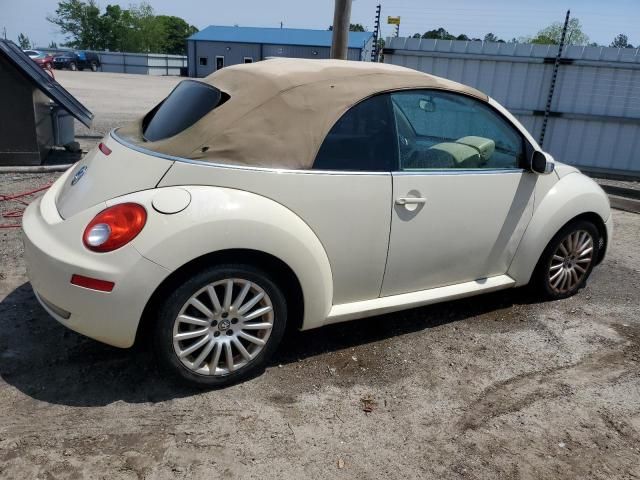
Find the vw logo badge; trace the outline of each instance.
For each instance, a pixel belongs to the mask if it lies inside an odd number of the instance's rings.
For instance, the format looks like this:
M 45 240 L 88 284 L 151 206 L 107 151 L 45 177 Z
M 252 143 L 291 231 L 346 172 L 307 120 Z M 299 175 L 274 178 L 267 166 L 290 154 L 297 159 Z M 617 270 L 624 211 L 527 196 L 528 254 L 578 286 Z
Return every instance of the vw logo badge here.
M 76 184 L 84 175 L 88 167 L 85 165 L 79 169 L 73 177 L 71 183 L 72 186 Z

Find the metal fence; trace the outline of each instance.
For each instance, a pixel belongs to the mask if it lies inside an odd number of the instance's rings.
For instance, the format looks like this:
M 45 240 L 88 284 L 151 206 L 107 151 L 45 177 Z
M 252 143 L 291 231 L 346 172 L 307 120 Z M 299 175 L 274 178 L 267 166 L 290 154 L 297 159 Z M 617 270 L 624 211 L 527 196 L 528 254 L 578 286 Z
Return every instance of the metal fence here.
M 563 51 L 544 140 L 542 147 L 559 160 L 579 167 L 586 171 L 640 177 L 640 49 L 568 46 Z M 541 45 L 432 40 L 428 39 L 389 38 L 384 53 L 384 62 L 401 65 L 470 85 L 490 95 L 510 110 L 536 138 L 540 139 L 546 104 L 549 96 L 557 45 Z
M 155 75 L 178 76 L 182 74 L 186 75 L 187 57 L 179 55 L 158 54 L 150 53 L 148 54 L 140 53 L 114 52 L 94 51 L 99 55 L 101 65 L 100 70 L 105 72 L 141 74 Z M 64 52 L 63 50 L 43 49 L 38 49 L 52 54 Z

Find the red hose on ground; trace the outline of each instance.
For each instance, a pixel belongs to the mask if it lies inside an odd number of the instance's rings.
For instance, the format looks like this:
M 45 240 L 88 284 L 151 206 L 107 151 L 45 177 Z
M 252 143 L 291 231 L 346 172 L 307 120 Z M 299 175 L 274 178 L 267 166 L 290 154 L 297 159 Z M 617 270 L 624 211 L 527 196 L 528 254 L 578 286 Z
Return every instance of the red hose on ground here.
M 26 197 L 42 191 L 46 190 L 50 187 L 52 183 L 50 183 L 42 187 L 28 191 L 13 195 L 0 195 L 0 202 L 8 201 L 12 201 L 20 203 L 26 206 L 29 203 L 22 200 L 22 197 Z M 2 218 L 21 218 L 24 211 L 24 209 L 20 210 L 14 210 L 2 213 Z M 22 224 L 0 224 L 0 229 L 11 228 L 20 228 Z

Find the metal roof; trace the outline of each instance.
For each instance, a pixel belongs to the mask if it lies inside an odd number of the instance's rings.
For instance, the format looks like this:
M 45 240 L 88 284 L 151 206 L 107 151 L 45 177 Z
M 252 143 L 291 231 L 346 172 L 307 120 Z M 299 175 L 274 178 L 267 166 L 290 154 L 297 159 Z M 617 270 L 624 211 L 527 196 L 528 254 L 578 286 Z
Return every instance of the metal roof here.
M 191 36 L 187 40 L 213 41 L 237 43 L 254 43 L 284 45 L 330 47 L 332 40 L 332 32 L 328 30 L 318 30 L 283 28 L 244 27 L 228 26 L 219 26 L 211 25 Z M 361 49 L 372 36 L 373 32 L 349 32 L 349 38 L 348 47 Z
M 93 118 L 93 114 L 73 96 L 50 76 L 37 64 L 26 55 L 16 44 L 11 41 L 5 40 L 0 40 L 0 55 L 3 54 L 28 80 L 45 94 L 90 129 Z

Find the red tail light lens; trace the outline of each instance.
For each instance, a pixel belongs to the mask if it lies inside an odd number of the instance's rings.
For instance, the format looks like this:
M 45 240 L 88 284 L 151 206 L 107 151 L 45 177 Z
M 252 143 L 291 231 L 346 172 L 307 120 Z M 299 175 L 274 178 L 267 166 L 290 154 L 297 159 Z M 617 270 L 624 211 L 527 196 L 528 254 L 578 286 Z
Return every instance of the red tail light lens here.
M 101 142 L 98 147 L 101 152 L 105 155 L 107 156 L 111 154 L 112 152 L 112 150 L 108 148 L 105 144 Z
M 86 248 L 96 252 L 109 252 L 117 249 L 125 245 L 135 238 L 143 228 L 146 222 L 147 217 L 147 213 L 144 207 L 135 203 L 123 203 L 108 208 L 99 213 L 89 224 L 86 228 L 83 235 L 83 242 Z

